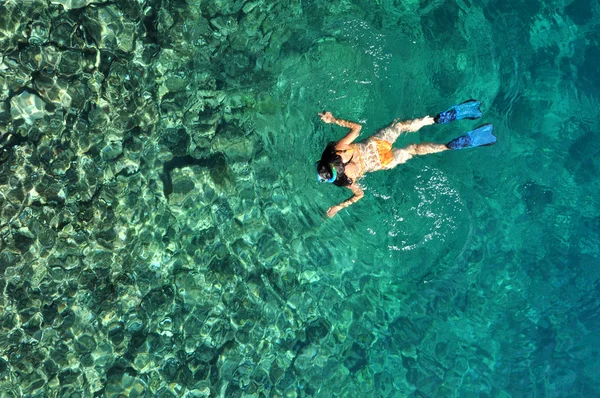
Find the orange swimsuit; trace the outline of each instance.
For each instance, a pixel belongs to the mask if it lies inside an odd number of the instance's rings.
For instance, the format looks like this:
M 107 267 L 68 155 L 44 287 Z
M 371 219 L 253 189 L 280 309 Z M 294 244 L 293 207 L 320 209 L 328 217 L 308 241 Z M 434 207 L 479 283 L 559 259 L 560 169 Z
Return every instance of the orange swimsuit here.
M 350 146 L 353 152 L 352 158 L 358 153 L 359 167 L 358 177 L 362 176 L 365 172 L 369 172 L 383 169 L 394 160 L 394 154 L 392 150 L 392 142 L 371 137 L 365 141 L 351 144 Z M 351 158 L 348 163 L 353 159 Z
M 382 168 L 385 168 L 389 163 L 393 161 L 394 157 L 392 150 L 392 143 L 387 141 L 374 138 L 372 138 L 375 142 L 377 147 L 377 151 L 380 159 Z

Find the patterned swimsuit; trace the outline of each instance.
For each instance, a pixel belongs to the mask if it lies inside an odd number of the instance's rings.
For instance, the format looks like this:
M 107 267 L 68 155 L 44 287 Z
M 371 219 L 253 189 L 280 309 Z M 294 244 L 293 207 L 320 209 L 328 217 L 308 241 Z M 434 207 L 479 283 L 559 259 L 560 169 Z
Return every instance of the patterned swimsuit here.
M 401 134 L 406 131 L 411 131 L 412 121 L 408 121 L 405 123 L 394 123 L 378 131 L 372 136 L 360 142 L 351 145 L 355 152 L 359 156 L 360 168 L 359 177 L 365 173 L 385 169 L 389 169 L 393 168 L 399 164 L 406 162 L 412 155 L 404 148 L 392 148 L 392 145 Z
M 359 159 L 360 169 L 359 175 L 369 172 L 384 169 L 394 160 L 394 154 L 392 150 L 392 145 L 390 142 L 372 137 L 368 138 L 370 139 L 350 145 L 358 156 Z

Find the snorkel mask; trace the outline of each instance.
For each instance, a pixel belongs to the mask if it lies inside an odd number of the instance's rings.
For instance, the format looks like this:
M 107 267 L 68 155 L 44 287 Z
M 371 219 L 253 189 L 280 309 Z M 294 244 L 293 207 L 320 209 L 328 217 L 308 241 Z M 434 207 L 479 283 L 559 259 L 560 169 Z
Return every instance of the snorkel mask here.
M 330 167 L 332 171 L 332 177 L 329 179 L 325 179 L 321 177 L 318 171 L 318 166 L 319 162 L 316 162 L 315 164 L 317 181 L 319 182 L 323 182 L 332 183 L 337 179 L 337 171 L 335 167 L 331 164 L 330 163 Z

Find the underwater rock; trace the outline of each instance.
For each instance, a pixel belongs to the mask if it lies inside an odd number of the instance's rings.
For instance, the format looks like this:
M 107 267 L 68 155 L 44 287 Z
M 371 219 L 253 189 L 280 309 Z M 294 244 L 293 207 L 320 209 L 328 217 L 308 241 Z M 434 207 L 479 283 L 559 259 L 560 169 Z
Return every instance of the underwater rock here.
M 95 3 L 101 3 L 105 1 L 99 0 L 51 0 L 52 5 L 53 4 L 58 4 L 63 6 L 66 11 L 85 7 L 90 4 Z
M 54 46 L 48 45 L 49 46 L 44 46 L 40 48 L 41 52 L 41 56 L 42 60 L 40 62 L 40 67 L 41 71 L 49 73 L 53 72 L 60 61 L 61 54 L 59 50 Z
M 83 57 L 81 53 L 82 52 L 69 50 L 63 52 L 61 58 L 58 68 L 61 73 L 67 76 L 71 76 L 79 74 L 82 72 Z
M 529 181 L 519 187 L 520 193 L 526 204 L 528 214 L 531 214 L 535 216 L 541 215 L 547 207 L 552 204 L 554 198 L 553 191 L 549 188 L 533 181 Z
M 43 20 L 37 20 L 30 25 L 30 32 L 28 40 L 30 44 L 37 45 L 45 44 L 48 40 L 50 31 L 50 28 L 47 21 Z
M 82 334 L 77 340 L 75 346 L 76 351 L 80 354 L 84 353 L 85 354 L 90 353 L 95 350 L 97 345 L 94 339 L 94 337 L 88 334 Z
M 108 142 L 104 147 L 101 152 L 102 158 L 105 160 L 114 160 L 123 153 L 123 146 L 122 141 L 117 140 L 113 140 Z
M 351 373 L 355 373 L 367 365 L 368 361 L 368 351 L 359 344 L 355 342 L 345 354 L 344 364 L 348 369 Z
M 8 98 L 11 92 L 18 92 L 29 84 L 31 80 L 31 75 L 25 66 L 17 65 L 15 61 L 4 57 L 4 62 L 0 66 L 0 93 L 2 93 L 1 99 L 5 99 Z
M 8 104 L 6 102 L 2 101 L 1 103 L 0 101 L 0 122 L 8 122 L 8 121 L 10 117 Z M 3 129 L 0 128 L 0 134 L 2 134 L 6 133 L 6 127 Z
M 187 154 L 189 143 L 189 137 L 185 129 L 166 129 L 162 134 L 159 142 L 175 156 L 183 156 Z
M 104 7 L 94 8 L 86 8 L 85 23 L 88 29 L 87 30 L 99 49 L 106 49 L 115 52 L 121 51 L 127 53 L 134 51 L 137 33 L 136 24 L 124 16 L 122 12 L 117 5 L 112 4 Z
M 193 173 L 193 171 L 188 168 L 180 170 L 174 170 L 172 174 L 173 194 L 186 195 L 191 192 L 194 192 L 195 188 L 195 179 Z
M 256 150 L 256 144 L 253 139 L 245 137 L 244 133 L 242 130 L 231 124 L 227 124 L 227 125 L 219 129 L 216 134 L 211 143 L 214 151 L 221 152 L 230 160 L 234 162 L 240 162 L 249 161 Z
M 240 52 L 230 53 L 224 56 L 224 65 L 225 71 L 229 76 L 233 77 L 241 75 L 246 72 L 249 72 L 251 67 L 250 60 L 247 54 Z
M 41 200 L 43 204 L 47 203 L 52 204 L 63 204 L 66 197 L 62 186 L 54 181 L 48 177 L 45 177 L 44 185 L 42 185 L 37 188 L 37 192 L 39 193 Z
M 214 34 L 221 36 L 228 36 L 233 33 L 237 31 L 238 27 L 238 23 L 236 18 L 231 17 L 227 17 L 219 16 L 219 17 L 211 19 L 210 24 L 218 31 Z
M 262 29 L 262 25 L 268 14 L 259 8 L 254 8 L 251 12 L 247 12 L 240 22 L 238 31 L 231 38 L 231 48 L 238 51 L 246 51 L 254 55 L 264 51 L 268 46 L 270 37 L 272 36 L 272 32 L 267 32 Z
M 35 218 L 30 224 L 29 228 L 33 233 L 37 237 L 38 241 L 42 247 L 47 249 L 51 248 L 54 244 L 56 237 L 56 232 L 51 229 L 46 227 L 38 222 Z
M 42 119 L 45 115 L 46 104 L 44 102 L 40 97 L 35 94 L 24 91 L 19 95 L 11 98 L 11 116 L 15 119 L 23 119 L 28 124 L 33 124 L 35 120 Z
M 54 21 L 53 22 L 51 31 L 50 29 L 49 41 L 60 48 L 71 48 L 76 47 L 76 42 L 74 38 L 75 34 L 76 27 L 76 23 L 63 15 Z
M 26 29 L 22 28 L 23 24 L 27 24 L 27 7 L 23 7 L 22 2 L 2 2 L 0 5 L 0 46 L 1 52 L 5 54 L 14 49 L 18 46 L 19 42 L 24 42 L 26 39 L 25 33 Z
M 185 91 L 187 87 L 188 83 L 188 79 L 184 76 L 168 75 L 165 81 L 165 86 L 168 91 L 174 92 L 181 91 Z
M 247 14 L 249 13 L 259 5 L 259 3 L 263 3 L 259 1 L 248 1 L 243 7 L 243 12 Z
M 77 101 L 76 106 L 81 104 L 80 94 L 77 89 L 80 88 L 80 83 L 75 82 L 69 83 L 68 78 L 56 76 L 50 77 L 43 74 L 38 74 L 34 80 L 34 86 L 44 101 L 55 106 L 68 110 L 73 104 L 74 96 Z M 64 125 L 64 122 L 61 117 L 60 124 Z M 61 131 L 60 127 L 57 131 Z
M 38 369 L 28 374 L 25 374 L 23 378 L 21 379 L 20 388 L 28 392 L 33 396 L 37 395 L 42 396 L 45 390 L 46 380 L 42 371 Z M 0 395 L 5 396 L 4 394 L 0 394 Z
M 110 119 L 105 110 L 99 107 L 96 107 L 89 112 L 87 116 L 89 125 L 91 126 L 94 132 L 101 133 L 109 123 Z
M 19 62 L 24 69 L 27 69 L 27 73 L 31 73 L 40 69 L 43 61 L 42 52 L 42 48 L 38 46 L 29 46 L 24 49 L 18 53 Z
M 201 1 L 200 7 L 203 15 L 211 17 L 218 15 L 230 15 L 238 13 L 244 6 L 247 0 L 229 0 L 225 1 L 221 0 L 217 0 L 215 1 Z

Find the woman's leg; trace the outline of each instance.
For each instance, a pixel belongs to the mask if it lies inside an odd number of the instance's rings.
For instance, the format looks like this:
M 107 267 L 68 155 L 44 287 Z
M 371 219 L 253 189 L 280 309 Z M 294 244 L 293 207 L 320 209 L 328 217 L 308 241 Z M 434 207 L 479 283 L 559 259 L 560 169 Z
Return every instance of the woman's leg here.
M 405 148 L 393 149 L 392 150 L 394 157 L 393 161 L 388 164 L 384 169 L 390 169 L 395 167 L 400 164 L 403 164 L 414 156 L 419 155 L 423 155 L 436 153 L 445 151 L 450 149 L 444 144 L 430 143 L 423 143 L 419 144 L 413 144 L 406 147 Z
M 430 125 L 435 123 L 433 118 L 427 115 L 426 117 L 418 119 L 409 120 L 397 122 L 395 121 L 387 127 L 384 128 L 378 131 L 373 137 L 377 139 L 387 141 L 393 144 L 398 137 L 404 132 L 416 132 L 421 128 L 425 126 Z

